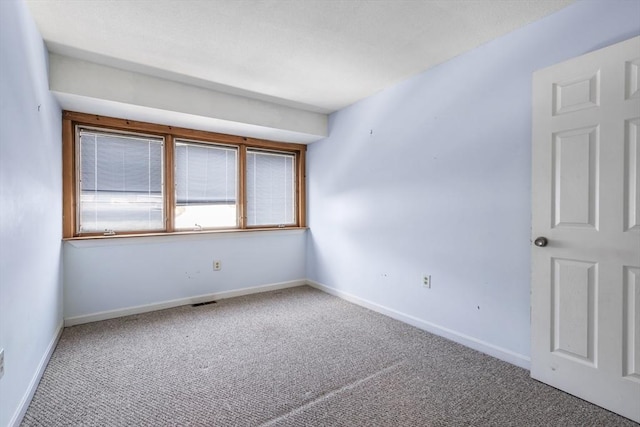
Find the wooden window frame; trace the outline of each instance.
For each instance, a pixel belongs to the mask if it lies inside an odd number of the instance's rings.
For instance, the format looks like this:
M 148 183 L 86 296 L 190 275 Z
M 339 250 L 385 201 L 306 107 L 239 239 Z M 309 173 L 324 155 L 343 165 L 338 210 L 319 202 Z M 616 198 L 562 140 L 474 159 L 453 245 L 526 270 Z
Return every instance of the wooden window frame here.
M 62 127 L 63 169 L 63 239 L 101 238 L 116 238 L 126 236 L 166 235 L 259 230 L 279 230 L 306 227 L 306 145 L 271 141 L 171 126 L 68 111 L 64 111 Z M 77 177 L 76 128 L 86 126 L 100 130 L 116 132 L 141 133 L 164 138 L 164 202 L 165 230 L 152 232 L 136 231 L 119 232 L 114 235 L 105 235 L 101 233 L 78 233 L 77 194 L 78 181 Z M 238 210 L 239 222 L 237 227 L 230 228 L 194 230 L 195 231 L 175 230 L 175 179 L 174 139 L 182 139 L 204 144 L 224 145 L 238 147 Z M 247 149 L 260 149 L 294 154 L 296 161 L 295 185 L 296 189 L 296 223 L 280 226 L 247 226 L 246 173 L 246 157 Z

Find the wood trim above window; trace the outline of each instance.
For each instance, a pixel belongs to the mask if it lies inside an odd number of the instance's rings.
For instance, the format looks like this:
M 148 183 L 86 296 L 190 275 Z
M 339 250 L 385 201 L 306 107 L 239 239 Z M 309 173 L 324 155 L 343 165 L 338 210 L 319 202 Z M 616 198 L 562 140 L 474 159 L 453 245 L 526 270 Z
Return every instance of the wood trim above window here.
M 118 232 L 116 236 L 131 235 L 186 234 L 184 230 L 176 231 L 175 226 L 175 139 L 185 139 L 204 144 L 222 144 L 237 147 L 239 160 L 237 169 L 238 190 L 237 207 L 239 220 L 237 227 L 223 229 L 219 231 L 248 230 L 246 214 L 246 149 L 259 149 L 274 150 L 294 154 L 296 161 L 295 193 L 296 197 L 296 224 L 274 227 L 255 227 L 261 230 L 268 229 L 297 228 L 306 227 L 306 218 L 305 161 L 306 145 L 271 141 L 259 139 L 170 126 L 68 111 L 64 111 L 62 127 L 63 157 L 63 238 L 68 239 L 92 237 L 97 238 L 113 237 L 98 233 L 79 233 L 78 200 L 79 183 L 78 179 L 78 163 L 80 154 L 76 152 L 76 132 L 79 126 L 87 126 L 107 132 L 116 132 L 143 133 L 164 138 L 163 164 L 165 232 L 142 232 L 134 230 Z M 210 232 L 215 230 L 208 229 L 202 231 Z

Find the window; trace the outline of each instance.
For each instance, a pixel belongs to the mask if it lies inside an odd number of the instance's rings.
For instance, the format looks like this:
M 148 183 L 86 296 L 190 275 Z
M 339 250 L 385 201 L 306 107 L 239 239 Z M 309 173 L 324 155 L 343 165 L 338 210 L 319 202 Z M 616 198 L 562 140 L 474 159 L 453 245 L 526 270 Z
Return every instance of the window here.
M 237 148 L 233 147 L 209 146 L 192 142 L 176 141 L 175 146 L 175 185 L 176 191 L 175 224 L 176 229 L 192 229 L 234 227 L 238 226 L 237 193 Z
M 79 233 L 111 232 L 133 230 L 163 230 L 164 226 L 162 165 L 164 140 L 162 138 L 127 135 L 84 128 L 79 128 L 78 133 L 79 163 L 78 180 L 79 192 L 78 214 L 79 220 Z
M 63 112 L 63 181 L 64 237 L 69 238 L 139 234 L 300 227 L 305 227 L 304 145 L 275 142 L 71 112 Z
M 295 156 L 287 153 L 268 152 L 255 150 L 247 150 L 247 194 L 248 224 L 253 226 L 258 225 L 273 225 L 279 226 L 295 224 Z

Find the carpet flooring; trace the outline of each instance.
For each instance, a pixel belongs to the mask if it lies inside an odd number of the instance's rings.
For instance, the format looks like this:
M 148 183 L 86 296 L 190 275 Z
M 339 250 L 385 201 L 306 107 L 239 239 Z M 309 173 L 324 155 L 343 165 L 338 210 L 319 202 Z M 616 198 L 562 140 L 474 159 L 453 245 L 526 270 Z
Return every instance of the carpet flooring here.
M 188 306 L 71 327 L 65 329 L 24 418 L 22 426 L 637 426 L 638 424 L 531 379 L 527 371 L 309 287 L 300 287 L 230 299 L 196 307 Z

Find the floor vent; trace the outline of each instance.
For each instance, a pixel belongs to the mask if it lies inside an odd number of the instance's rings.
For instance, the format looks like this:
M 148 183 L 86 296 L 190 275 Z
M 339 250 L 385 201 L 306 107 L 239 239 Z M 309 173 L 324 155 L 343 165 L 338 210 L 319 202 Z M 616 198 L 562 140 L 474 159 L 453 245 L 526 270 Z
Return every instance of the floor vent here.
M 206 301 L 208 302 L 203 302 L 197 303 L 190 305 L 193 307 L 197 307 L 211 304 L 215 304 L 217 302 L 215 301 Z

